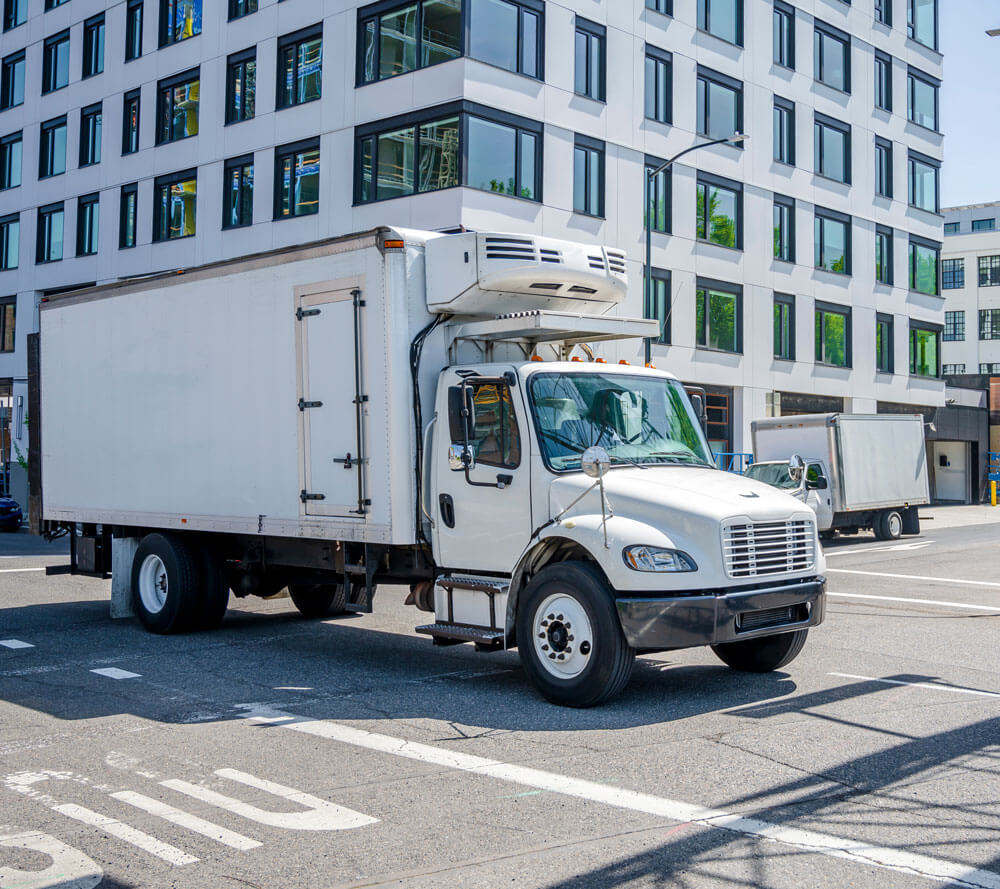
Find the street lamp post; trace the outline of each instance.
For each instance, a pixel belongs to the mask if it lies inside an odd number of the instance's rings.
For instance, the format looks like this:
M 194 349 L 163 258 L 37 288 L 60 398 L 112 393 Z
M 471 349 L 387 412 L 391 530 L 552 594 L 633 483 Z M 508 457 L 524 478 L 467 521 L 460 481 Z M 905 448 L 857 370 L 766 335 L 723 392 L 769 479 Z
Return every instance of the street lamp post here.
M 655 169 L 646 171 L 646 229 L 644 295 L 644 301 L 647 305 L 651 298 L 652 284 L 651 264 L 652 258 L 652 222 L 655 211 L 653 192 L 653 180 L 681 157 L 696 150 L 703 148 L 721 144 L 739 144 L 748 140 L 749 136 L 742 133 L 736 133 L 730 137 L 708 141 L 689 147 L 675 155 Z M 651 361 L 651 338 L 646 337 L 644 341 L 644 363 L 648 365 Z

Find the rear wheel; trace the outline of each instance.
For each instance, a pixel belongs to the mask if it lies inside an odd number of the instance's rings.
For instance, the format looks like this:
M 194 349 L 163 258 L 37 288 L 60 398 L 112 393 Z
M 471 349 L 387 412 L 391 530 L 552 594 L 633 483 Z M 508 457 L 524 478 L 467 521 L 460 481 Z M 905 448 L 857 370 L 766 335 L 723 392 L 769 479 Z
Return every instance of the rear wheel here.
M 882 540 L 897 540 L 901 538 L 903 530 L 903 520 L 901 514 L 895 510 L 887 510 L 879 514 L 877 522 L 876 536 Z
M 185 541 L 173 535 L 155 533 L 147 535 L 139 544 L 133 560 L 131 582 L 135 610 L 146 629 L 159 634 L 179 633 L 188 630 L 198 618 L 201 589 L 201 576 L 200 567 L 192 549 Z
M 611 590 L 600 572 L 588 563 L 565 562 L 551 565 L 539 571 L 522 592 L 517 613 L 517 640 L 522 663 L 532 683 L 545 698 L 556 704 L 575 707 L 589 707 L 610 699 L 623 689 L 631 675 L 635 654 L 626 641 L 619 622 Z
M 346 598 L 344 584 L 332 583 L 322 584 L 292 583 L 288 585 L 289 595 L 301 615 L 307 618 L 318 618 L 345 612 Z
M 716 655 L 726 664 L 736 670 L 761 673 L 770 672 L 788 664 L 800 653 L 805 643 L 808 633 L 807 628 L 796 631 L 737 642 L 719 644 L 711 647 Z

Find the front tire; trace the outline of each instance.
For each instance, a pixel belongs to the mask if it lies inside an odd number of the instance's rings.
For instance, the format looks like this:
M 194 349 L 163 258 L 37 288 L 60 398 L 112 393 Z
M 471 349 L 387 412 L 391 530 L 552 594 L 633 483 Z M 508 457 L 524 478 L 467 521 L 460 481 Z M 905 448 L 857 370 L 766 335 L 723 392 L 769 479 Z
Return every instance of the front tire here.
M 808 633 L 807 628 L 796 631 L 712 646 L 714 653 L 726 664 L 733 669 L 746 672 L 765 673 L 781 668 L 791 662 L 801 651 L 805 643 Z
M 528 678 L 543 697 L 555 704 L 580 708 L 593 706 L 614 697 L 623 689 L 631 675 L 635 654 L 626 641 L 616 611 L 612 592 L 603 576 L 595 567 L 583 562 L 564 562 L 551 565 L 538 572 L 521 593 L 516 624 L 519 653 Z
M 174 535 L 152 533 L 143 538 L 137 548 L 132 567 L 131 582 L 134 605 L 140 620 L 146 629 L 157 634 L 169 634 L 183 632 L 191 628 L 200 615 L 201 575 L 199 562 L 192 548 L 182 539 Z
M 288 587 L 289 595 L 298 611 L 303 617 L 313 619 L 344 613 L 346 604 L 345 585 L 336 583 L 324 584 L 290 583 Z

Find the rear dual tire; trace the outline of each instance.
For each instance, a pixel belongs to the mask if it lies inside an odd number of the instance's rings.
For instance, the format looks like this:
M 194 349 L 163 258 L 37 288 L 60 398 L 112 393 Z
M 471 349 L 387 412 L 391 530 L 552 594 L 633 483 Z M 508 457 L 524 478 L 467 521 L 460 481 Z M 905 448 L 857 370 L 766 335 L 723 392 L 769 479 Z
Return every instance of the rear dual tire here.
M 344 584 L 323 584 L 289 583 L 288 588 L 289 596 L 303 618 L 315 619 L 340 614 L 346 612 L 346 596 Z
M 902 537 L 904 523 L 903 518 L 899 511 L 895 510 L 885 510 L 877 515 L 873 523 L 873 530 L 877 539 L 882 540 L 898 540 Z

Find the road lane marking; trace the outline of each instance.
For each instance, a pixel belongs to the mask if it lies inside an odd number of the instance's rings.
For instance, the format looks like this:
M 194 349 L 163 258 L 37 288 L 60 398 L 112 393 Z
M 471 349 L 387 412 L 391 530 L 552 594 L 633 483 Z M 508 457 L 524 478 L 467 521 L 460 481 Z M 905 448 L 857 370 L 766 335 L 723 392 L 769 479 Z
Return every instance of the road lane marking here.
M 51 807 L 56 811 L 70 818 L 98 828 L 111 835 L 166 861 L 171 864 L 178 866 L 194 863 L 200 860 L 171 845 L 108 816 L 104 816 L 76 804 L 59 804 Z
M 880 553 L 918 550 L 934 544 L 934 540 L 921 540 L 902 544 L 882 546 L 871 546 L 857 547 L 849 549 L 824 549 L 824 553 L 826 557 L 851 554 Z
M 249 722 L 278 727 L 434 765 L 466 772 L 673 820 L 729 830 L 740 834 L 769 839 L 790 846 L 840 859 L 956 884 L 974 889 L 1000 889 L 1000 874 L 911 852 L 774 824 L 757 819 L 526 767 L 520 766 L 376 733 L 333 722 L 304 718 L 256 704 L 241 705 Z
M 49 835 L 34 831 L 0 835 L 0 847 L 36 851 L 51 858 L 51 864 L 43 870 L 25 871 L 10 867 L 0 866 L 0 887 L 15 887 L 19 889 L 94 889 L 104 878 L 103 870 L 89 857 Z
M 940 685 L 932 683 L 918 683 L 850 674 L 831 672 L 826 675 L 835 677 L 868 681 L 892 685 L 951 692 L 961 694 L 996 698 L 1000 698 L 1000 693 L 989 692 L 946 685 Z
M 0 573 L 18 573 L 41 572 L 46 571 L 45 567 L 33 567 L 31 568 L 0 569 Z
M 176 779 L 161 781 L 161 785 L 261 824 L 278 828 L 297 830 L 324 831 L 351 829 L 376 823 L 377 819 L 279 784 L 232 769 L 225 768 L 214 771 L 217 776 L 238 782 L 305 807 L 307 811 L 293 812 L 274 812 L 265 810 L 198 785 Z
M 130 791 L 121 791 L 109 794 L 113 798 L 126 803 L 172 823 L 233 848 L 244 851 L 259 847 L 262 843 L 225 828 L 142 794 Z
M 35 647 L 32 643 L 28 643 L 17 639 L 8 639 L 6 640 L 0 640 L 0 645 L 10 649 L 22 649 Z
M 118 680 L 138 678 L 142 675 L 117 668 L 111 667 L 89 670 L 90 672 L 110 678 Z
M 831 592 L 827 592 L 827 597 L 832 597 L 907 603 L 952 608 L 963 610 L 973 610 L 991 613 L 1000 613 L 1000 607 L 988 606 L 965 603 L 960 603 L 938 600 L 885 596 L 879 596 L 863 594 Z
M 847 569 L 840 569 L 828 568 L 827 571 L 831 573 L 842 573 L 878 577 L 913 580 L 928 581 L 960 585 L 981 586 L 996 588 L 1000 588 L 1000 583 L 928 576 L 920 576 Z

